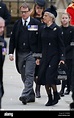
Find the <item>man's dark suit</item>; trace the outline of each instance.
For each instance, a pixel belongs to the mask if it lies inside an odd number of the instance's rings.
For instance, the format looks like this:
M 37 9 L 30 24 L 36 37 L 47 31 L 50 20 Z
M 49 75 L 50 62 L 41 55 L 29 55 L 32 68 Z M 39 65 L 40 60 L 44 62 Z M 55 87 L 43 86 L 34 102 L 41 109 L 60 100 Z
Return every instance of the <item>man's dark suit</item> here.
M 0 110 L 1 108 L 1 103 L 2 91 L 2 46 L 0 46 Z
M 3 66 L 5 58 L 5 55 L 2 55 L 2 48 L 6 48 L 7 44 L 5 40 L 1 37 L 0 38 L 0 109 L 1 107 L 1 101 L 2 97 L 4 94 L 3 81 Z M 4 46 L 3 47 L 3 45 L 4 45 Z
M 33 89 L 34 74 L 35 66 L 35 59 L 32 55 L 37 52 L 37 48 L 38 32 L 38 28 L 37 30 L 31 29 L 29 29 L 31 25 L 32 26 L 39 26 L 40 22 L 37 20 L 33 18 L 30 18 L 30 21 L 27 26 L 23 26 L 22 21 L 20 18 L 17 22 L 16 20 L 16 23 L 14 25 L 10 39 L 9 46 L 9 54 L 13 54 L 15 49 L 15 55 L 16 59 L 15 57 L 16 63 L 16 67 L 18 71 L 21 75 L 22 79 L 23 82 L 26 87 L 24 88 L 21 96 L 25 98 L 22 99 L 25 99 L 26 97 L 26 102 L 33 101 L 34 101 L 35 97 L 35 95 Z
M 0 110 L 1 108 L 1 100 L 4 93 L 3 82 L 3 65 L 5 57 L 5 56 L 2 55 L 2 45 L 5 44 L 6 46 L 6 42 L 4 42 L 4 38 L 3 40 L 1 36 L 0 38 Z

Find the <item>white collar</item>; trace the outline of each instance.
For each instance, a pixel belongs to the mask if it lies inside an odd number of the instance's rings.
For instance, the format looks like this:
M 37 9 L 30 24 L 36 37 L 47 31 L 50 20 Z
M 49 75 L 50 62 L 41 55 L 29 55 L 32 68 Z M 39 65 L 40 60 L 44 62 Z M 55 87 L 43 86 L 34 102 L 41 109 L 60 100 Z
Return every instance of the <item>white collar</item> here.
M 24 20 L 22 17 L 22 21 L 24 27 L 25 20 L 27 21 L 26 24 L 27 26 L 29 24 L 30 20 L 30 16 L 26 19 Z

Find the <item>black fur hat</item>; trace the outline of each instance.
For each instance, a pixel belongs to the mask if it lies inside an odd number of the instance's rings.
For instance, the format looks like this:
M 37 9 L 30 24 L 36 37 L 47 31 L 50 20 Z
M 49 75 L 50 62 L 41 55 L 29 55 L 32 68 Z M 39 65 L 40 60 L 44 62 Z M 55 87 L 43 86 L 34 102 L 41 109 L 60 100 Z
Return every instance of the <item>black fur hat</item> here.
M 35 0 L 35 3 L 42 7 L 44 7 L 46 3 L 46 1 L 44 0 Z
M 44 12 L 48 12 L 53 14 L 56 18 L 57 16 L 57 14 L 56 7 L 52 5 L 51 4 L 50 8 L 46 8 Z

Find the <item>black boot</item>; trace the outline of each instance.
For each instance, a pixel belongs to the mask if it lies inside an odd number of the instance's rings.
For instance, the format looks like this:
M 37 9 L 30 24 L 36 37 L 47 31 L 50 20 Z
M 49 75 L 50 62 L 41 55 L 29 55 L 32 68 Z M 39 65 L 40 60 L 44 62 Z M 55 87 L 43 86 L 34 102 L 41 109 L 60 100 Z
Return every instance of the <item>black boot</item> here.
M 59 93 L 60 96 L 63 97 L 64 97 L 64 91 L 62 89 Z
M 52 106 L 52 94 L 51 94 L 49 95 L 48 96 L 48 102 L 44 105 L 47 106 Z
M 60 90 L 59 94 L 62 98 L 64 95 L 64 91 L 66 83 L 66 80 L 62 80 L 61 88 L 61 92 Z
M 73 109 L 74 110 L 74 92 L 72 92 L 72 98 L 73 102 L 70 103 L 70 109 Z
M 54 99 L 52 103 L 52 105 L 53 105 L 57 104 L 60 99 L 60 96 L 57 91 L 53 93 L 54 95 Z
M 74 92 L 72 92 L 72 98 L 74 102 Z
M 42 85 L 37 85 L 36 83 L 36 89 L 35 90 L 36 94 L 36 98 L 40 98 L 41 97 L 40 92 L 40 86 Z

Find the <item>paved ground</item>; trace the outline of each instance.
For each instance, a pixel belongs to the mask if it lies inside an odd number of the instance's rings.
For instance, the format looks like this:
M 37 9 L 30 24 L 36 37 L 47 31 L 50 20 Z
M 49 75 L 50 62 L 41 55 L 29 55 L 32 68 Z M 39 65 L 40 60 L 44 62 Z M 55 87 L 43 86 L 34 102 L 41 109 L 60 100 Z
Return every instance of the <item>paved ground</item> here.
M 19 97 L 22 91 L 23 87 L 23 83 L 22 83 L 20 75 L 17 72 L 17 71 L 15 67 L 15 63 L 14 61 L 12 62 L 9 61 L 9 58 L 7 53 L 6 58 L 4 65 L 4 79 L 3 77 L 4 85 L 4 91 L 5 91 L 2 101 L 2 110 L 46 110 L 44 111 L 49 110 L 49 111 L 58 110 L 70 110 L 69 108 L 69 104 L 72 100 L 71 97 L 71 92 L 70 94 L 65 96 L 66 97 L 62 97 L 58 104 L 54 106 L 50 106 L 46 107 L 45 104 L 47 101 L 47 97 L 46 92 L 44 86 L 41 86 L 41 98 L 36 98 L 36 99 L 35 103 L 29 103 L 26 105 L 24 105 L 19 101 Z M 58 87 L 58 91 L 60 91 L 60 86 L 56 86 Z M 35 88 L 35 82 L 34 84 L 34 90 Z M 9 40 L 8 38 L 7 43 Z

